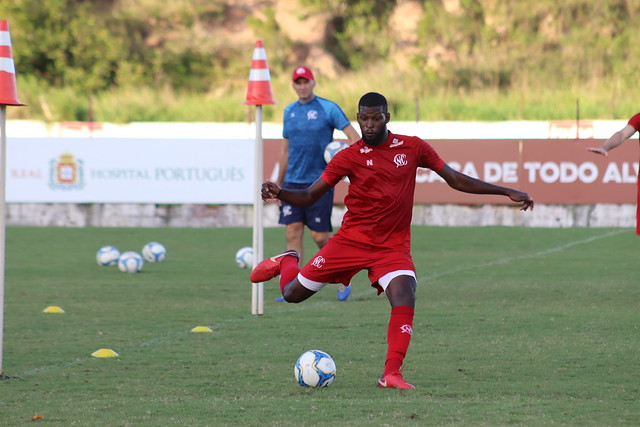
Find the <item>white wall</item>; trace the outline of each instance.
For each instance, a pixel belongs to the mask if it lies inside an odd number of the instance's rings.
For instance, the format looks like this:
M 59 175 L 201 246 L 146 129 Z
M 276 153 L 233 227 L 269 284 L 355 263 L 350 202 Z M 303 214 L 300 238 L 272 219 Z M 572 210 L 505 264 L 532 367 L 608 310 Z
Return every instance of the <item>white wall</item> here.
M 179 138 L 252 139 L 256 137 L 255 123 L 233 123 L 137 122 L 122 124 L 70 122 L 46 123 L 37 121 L 11 120 L 7 122 L 7 137 L 66 137 L 81 136 L 131 138 Z M 420 136 L 425 139 L 518 139 L 575 138 L 577 125 L 572 121 L 516 121 L 494 122 L 396 122 L 392 120 L 389 125 L 390 130 L 399 134 Z M 626 121 L 617 120 L 611 121 L 600 120 L 590 121 L 580 121 L 580 138 L 588 138 L 605 139 L 625 125 Z M 280 123 L 262 123 L 262 136 L 266 139 L 282 138 L 282 127 Z M 342 132 L 335 132 L 336 139 L 346 139 Z M 359 129 L 357 123 L 353 123 L 354 128 Z

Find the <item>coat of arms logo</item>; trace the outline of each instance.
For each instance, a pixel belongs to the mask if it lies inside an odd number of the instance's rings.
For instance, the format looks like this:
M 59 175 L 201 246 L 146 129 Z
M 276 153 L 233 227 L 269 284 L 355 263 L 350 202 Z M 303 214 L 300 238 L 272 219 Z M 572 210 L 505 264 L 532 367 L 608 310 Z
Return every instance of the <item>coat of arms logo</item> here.
M 50 163 L 50 176 L 49 185 L 51 189 L 74 190 L 78 190 L 84 188 L 83 161 L 75 158 L 73 154 L 69 153 L 62 153 L 58 159 L 52 159 Z

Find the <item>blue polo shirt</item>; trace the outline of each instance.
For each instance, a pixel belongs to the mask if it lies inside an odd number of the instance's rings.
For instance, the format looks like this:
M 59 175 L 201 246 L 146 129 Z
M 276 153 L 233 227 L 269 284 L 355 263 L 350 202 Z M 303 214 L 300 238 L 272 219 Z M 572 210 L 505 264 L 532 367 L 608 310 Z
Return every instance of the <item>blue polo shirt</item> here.
M 283 137 L 289 140 L 288 155 L 288 166 L 284 180 L 285 182 L 301 184 L 311 184 L 321 175 L 326 165 L 323 155 L 326 145 L 333 140 L 334 129 L 342 130 L 351 123 L 337 104 L 321 97 L 316 96 L 309 103 L 303 103 L 297 101 L 290 104 L 284 109 L 283 130 Z

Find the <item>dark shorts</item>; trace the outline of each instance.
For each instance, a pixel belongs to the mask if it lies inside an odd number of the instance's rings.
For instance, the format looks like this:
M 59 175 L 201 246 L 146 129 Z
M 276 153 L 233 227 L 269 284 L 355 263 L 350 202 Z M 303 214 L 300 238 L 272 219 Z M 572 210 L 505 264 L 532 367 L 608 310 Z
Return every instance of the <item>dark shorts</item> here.
M 311 230 L 318 232 L 332 232 L 331 217 L 333 206 L 334 190 L 333 188 L 322 196 L 316 203 L 309 207 L 297 207 L 281 201 L 279 223 L 286 225 L 292 223 L 301 222 Z M 284 182 L 282 188 L 295 190 L 296 189 L 305 189 L 312 184 L 295 184 Z

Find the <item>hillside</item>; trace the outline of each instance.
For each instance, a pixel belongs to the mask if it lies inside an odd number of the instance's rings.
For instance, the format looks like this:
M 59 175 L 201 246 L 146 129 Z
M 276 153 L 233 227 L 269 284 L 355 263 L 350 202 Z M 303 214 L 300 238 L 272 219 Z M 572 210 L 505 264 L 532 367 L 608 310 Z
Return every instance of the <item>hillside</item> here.
M 578 101 L 582 112 L 592 118 L 623 118 L 633 106 L 625 96 L 637 88 L 633 72 L 640 64 L 640 58 L 630 54 L 637 38 L 633 23 L 640 14 L 640 3 L 632 0 L 503 1 L 499 0 L 328 0 L 320 3 L 314 0 L 177 0 L 169 3 L 159 0 L 41 0 L 35 8 L 33 0 L 16 0 L 0 3 L 0 16 L 9 21 L 21 96 L 31 107 L 10 112 L 14 118 L 36 118 L 48 120 L 100 120 L 121 121 L 144 120 L 246 120 L 247 111 L 234 104 L 243 99 L 254 42 L 264 40 L 274 88 L 281 103 L 291 98 L 288 77 L 292 68 L 300 63 L 313 67 L 324 95 L 348 104 L 365 90 L 384 90 L 394 101 L 395 114 L 407 119 L 546 119 L 575 117 Z M 275 107 L 274 118 L 282 111 Z M 196 103 L 207 108 L 189 107 Z

